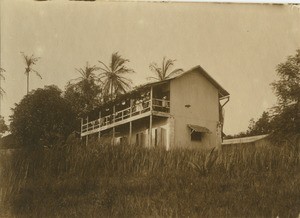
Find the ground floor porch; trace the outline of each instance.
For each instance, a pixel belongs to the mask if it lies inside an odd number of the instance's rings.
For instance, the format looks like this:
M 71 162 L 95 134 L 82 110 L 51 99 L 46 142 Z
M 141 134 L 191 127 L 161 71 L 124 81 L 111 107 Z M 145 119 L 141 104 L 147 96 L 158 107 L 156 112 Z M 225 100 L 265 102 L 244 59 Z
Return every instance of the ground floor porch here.
M 133 145 L 150 148 L 163 148 L 168 150 L 174 138 L 174 128 L 173 119 L 168 116 L 156 115 L 150 114 L 149 116 L 111 127 L 88 135 L 82 136 L 82 140 L 86 140 L 85 141 L 87 145 L 91 139 L 97 139 L 100 143 L 116 145 L 120 144 L 124 144 Z

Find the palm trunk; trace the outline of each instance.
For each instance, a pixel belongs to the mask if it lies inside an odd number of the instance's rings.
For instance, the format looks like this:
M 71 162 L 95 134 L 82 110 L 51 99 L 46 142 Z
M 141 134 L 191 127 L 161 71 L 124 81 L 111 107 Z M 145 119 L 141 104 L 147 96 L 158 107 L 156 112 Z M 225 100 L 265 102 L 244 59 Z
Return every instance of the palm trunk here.
M 2 91 L 1 87 L 2 89 L 1 84 L 1 79 L 2 79 L 0 75 L 0 117 L 1 115 L 1 107 L 2 95 L 3 95 Z
M 27 95 L 29 92 L 29 73 L 27 73 Z
M 111 92 L 111 100 L 113 100 L 113 86 L 112 83 L 110 88 L 111 90 L 110 89 Z

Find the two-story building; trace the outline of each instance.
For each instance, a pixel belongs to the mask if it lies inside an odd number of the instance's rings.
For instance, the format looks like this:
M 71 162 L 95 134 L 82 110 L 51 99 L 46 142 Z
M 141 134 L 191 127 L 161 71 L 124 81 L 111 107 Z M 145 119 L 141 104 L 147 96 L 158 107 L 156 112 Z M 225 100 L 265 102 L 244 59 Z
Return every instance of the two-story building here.
M 107 102 L 100 107 L 90 112 L 86 118 L 82 119 L 81 126 L 81 137 L 88 141 L 88 137 L 97 137 L 101 142 L 109 139 L 112 144 L 124 143 L 133 144 L 146 147 L 162 147 L 167 149 L 171 149 L 176 147 L 189 148 L 203 148 L 220 147 L 222 139 L 222 130 L 224 121 L 223 116 L 223 107 L 229 100 L 229 93 L 223 88 L 200 66 L 197 66 L 172 78 L 162 81 L 150 83 L 136 88 L 132 91 L 120 96 L 112 101 Z

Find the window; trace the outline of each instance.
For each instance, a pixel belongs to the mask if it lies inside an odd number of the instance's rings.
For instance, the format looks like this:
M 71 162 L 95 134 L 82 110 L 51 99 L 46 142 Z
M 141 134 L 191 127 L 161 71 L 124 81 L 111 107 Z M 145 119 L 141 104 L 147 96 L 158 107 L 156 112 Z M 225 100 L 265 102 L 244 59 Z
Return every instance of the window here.
M 124 136 L 120 138 L 120 143 L 121 145 L 125 145 L 128 144 L 128 138 L 125 136 Z
M 209 134 L 211 133 L 210 130 L 205 127 L 196 125 L 189 124 L 186 126 L 188 126 L 191 132 L 190 131 L 191 136 L 191 140 L 194 141 L 201 141 L 204 136 L 204 134 Z
M 201 141 L 202 139 L 202 133 L 194 131 L 194 132 L 191 133 L 191 140 L 194 141 Z
M 154 146 L 157 147 L 158 145 L 158 129 L 155 129 L 154 132 Z
M 136 144 L 140 146 L 144 146 L 142 147 L 146 146 L 146 134 L 144 132 L 140 132 L 136 134 Z

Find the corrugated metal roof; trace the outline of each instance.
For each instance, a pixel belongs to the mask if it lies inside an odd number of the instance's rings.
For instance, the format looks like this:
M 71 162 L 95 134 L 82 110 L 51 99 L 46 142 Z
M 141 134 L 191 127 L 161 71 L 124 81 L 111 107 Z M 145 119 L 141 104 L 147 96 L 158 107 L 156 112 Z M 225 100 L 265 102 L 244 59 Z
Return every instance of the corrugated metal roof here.
M 266 135 L 262 135 L 247 137 L 239 138 L 231 139 L 227 139 L 223 140 L 223 141 L 222 145 L 235 144 L 241 144 L 254 142 L 262 139 L 267 137 L 268 135 L 267 133 Z

